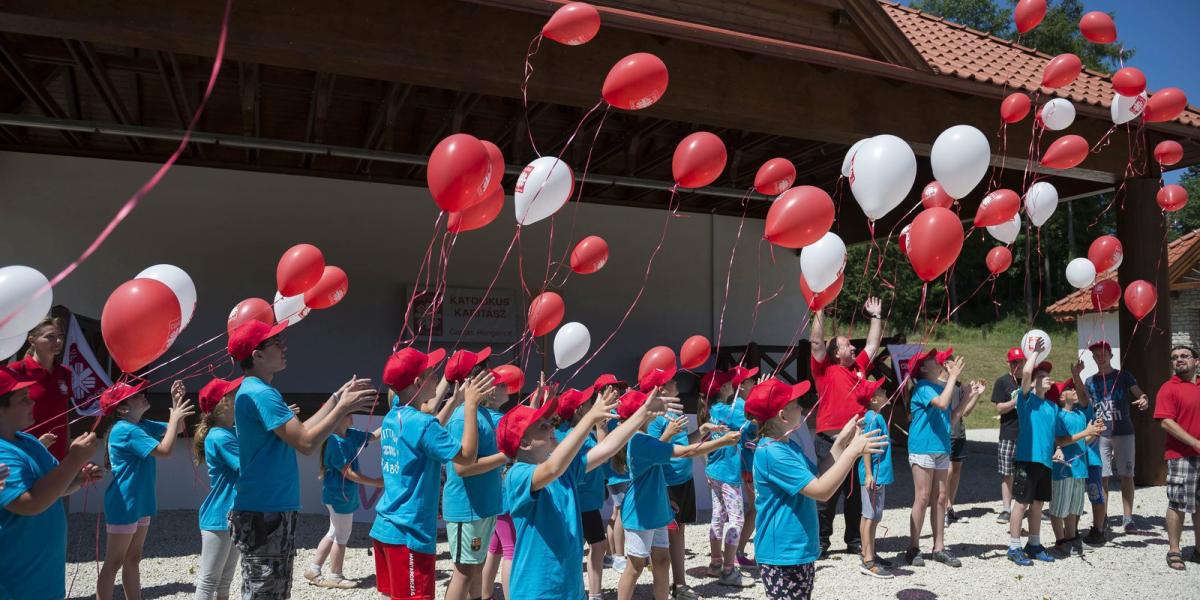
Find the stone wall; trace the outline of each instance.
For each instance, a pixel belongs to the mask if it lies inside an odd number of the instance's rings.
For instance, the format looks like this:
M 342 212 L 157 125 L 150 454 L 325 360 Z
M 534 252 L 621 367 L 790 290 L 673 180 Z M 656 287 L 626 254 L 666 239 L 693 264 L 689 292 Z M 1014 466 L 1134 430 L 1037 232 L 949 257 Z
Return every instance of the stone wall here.
M 1200 340 L 1200 290 L 1187 290 L 1172 294 L 1171 303 L 1172 344 L 1196 347 Z

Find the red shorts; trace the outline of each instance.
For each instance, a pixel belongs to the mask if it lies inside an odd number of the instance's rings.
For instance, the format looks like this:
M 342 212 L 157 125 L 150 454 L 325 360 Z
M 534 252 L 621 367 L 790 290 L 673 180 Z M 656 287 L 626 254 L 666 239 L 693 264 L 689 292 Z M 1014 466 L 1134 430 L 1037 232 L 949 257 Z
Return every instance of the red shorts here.
M 377 588 L 380 593 L 395 600 L 433 600 L 435 593 L 435 555 L 416 552 L 403 545 L 386 544 L 372 539 L 374 551 L 376 568 Z

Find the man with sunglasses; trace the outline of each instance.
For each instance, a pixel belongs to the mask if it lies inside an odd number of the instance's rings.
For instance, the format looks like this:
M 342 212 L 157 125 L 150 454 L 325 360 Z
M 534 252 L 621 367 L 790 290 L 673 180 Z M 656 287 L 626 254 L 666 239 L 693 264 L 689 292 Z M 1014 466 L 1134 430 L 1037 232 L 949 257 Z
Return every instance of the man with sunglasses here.
M 1187 513 L 1191 513 L 1195 539 L 1200 542 L 1200 386 L 1196 382 L 1197 356 L 1195 349 L 1185 346 L 1175 346 L 1170 355 L 1173 377 L 1160 387 L 1156 397 L 1154 418 L 1159 420 L 1166 434 L 1164 457 L 1168 465 L 1167 486 L 1168 508 L 1165 518 L 1169 547 L 1166 559 L 1170 569 L 1182 571 L 1186 569 L 1181 550 L 1182 529 Z M 1200 564 L 1200 555 L 1194 546 L 1190 561 Z

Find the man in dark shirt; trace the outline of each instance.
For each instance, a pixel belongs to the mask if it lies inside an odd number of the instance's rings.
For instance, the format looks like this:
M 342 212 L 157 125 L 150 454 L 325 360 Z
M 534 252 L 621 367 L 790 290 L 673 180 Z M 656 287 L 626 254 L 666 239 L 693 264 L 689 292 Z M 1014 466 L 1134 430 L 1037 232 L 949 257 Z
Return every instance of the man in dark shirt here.
M 1019 422 L 1016 410 L 1016 393 L 1019 389 L 1019 375 L 1025 363 L 1025 357 L 1021 349 L 1014 347 L 1007 352 L 1009 372 L 1001 376 L 995 381 L 991 399 L 1000 415 L 1000 425 L 998 449 L 998 470 L 1002 477 L 1002 493 L 1003 509 L 996 519 L 997 523 L 1005 523 L 1009 521 L 1013 492 L 1014 455 L 1019 431 Z

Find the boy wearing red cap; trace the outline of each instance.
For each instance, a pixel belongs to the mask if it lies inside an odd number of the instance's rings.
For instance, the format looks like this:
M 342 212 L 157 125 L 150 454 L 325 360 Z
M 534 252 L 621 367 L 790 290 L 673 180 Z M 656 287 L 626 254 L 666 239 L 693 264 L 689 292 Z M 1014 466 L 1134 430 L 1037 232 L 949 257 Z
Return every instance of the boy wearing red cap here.
M 1007 352 L 1008 373 L 1002 375 L 994 382 L 991 398 L 1000 416 L 999 439 L 997 447 L 998 471 L 1002 478 L 1002 510 L 995 519 L 999 523 L 1008 523 L 1011 509 L 1015 451 L 1019 428 L 1019 419 L 1015 410 L 1020 383 L 1020 374 L 1025 362 L 1025 355 L 1019 347 L 1013 347 Z
M 861 573 L 878 578 L 892 578 L 893 574 L 889 570 L 893 563 L 880 558 L 876 553 L 875 540 L 878 526 L 883 517 L 887 486 L 894 482 L 891 454 L 892 447 L 887 423 L 880 411 L 888 402 L 888 392 L 883 388 L 884 380 L 879 379 L 865 383 L 872 397 L 870 408 L 863 418 L 863 429 L 867 431 L 877 430 L 888 440 L 883 452 L 872 456 L 870 460 L 858 461 L 857 474 L 863 511 L 860 526 L 862 545 L 862 562 L 860 566 Z
M 1084 545 L 1078 535 L 1078 521 L 1084 506 L 1088 468 L 1086 444 L 1099 435 L 1104 429 L 1104 422 L 1096 418 L 1090 409 L 1090 396 L 1079 375 L 1085 366 L 1079 361 L 1072 367 L 1072 378 L 1053 385 L 1047 394 L 1047 400 L 1058 401 L 1060 410 L 1056 414 L 1055 428 L 1056 444 L 1060 447 L 1053 457 L 1052 474 L 1052 499 L 1049 509 L 1052 527 L 1057 541 L 1050 552 L 1056 559 L 1067 559 L 1073 551 L 1082 557 Z
M 590 600 L 601 598 L 604 557 L 607 553 L 606 532 L 601 511 L 605 498 L 605 486 L 606 468 L 600 468 L 585 473 L 576 489 L 578 498 L 583 538 L 589 549 L 587 565 L 587 587 Z M 594 387 L 583 390 L 569 389 L 558 396 L 556 414 L 560 421 L 555 433 L 556 439 L 561 443 L 570 433 L 573 428 L 580 425 L 593 405 Z M 592 425 L 580 451 L 585 454 L 598 444 L 597 433 L 602 427 Z
M 6 477 L 0 477 L 0 530 L 3 536 L 2 548 L 3 558 L 0 562 L 0 597 L 39 600 L 61 599 L 67 595 L 65 573 L 67 542 L 67 520 L 60 498 L 101 477 L 100 468 L 89 463 L 100 443 L 96 433 L 84 433 L 73 440 L 61 464 L 34 436 L 22 432 L 34 424 L 34 404 L 27 389 L 37 383 L 38 377 L 0 366 L 0 464 L 5 465 Z
M 1050 374 L 1053 366 L 1047 361 L 1038 362 L 1028 360 L 1022 370 L 1022 379 L 1018 397 L 1017 410 L 1020 421 L 1020 430 L 1015 456 L 1014 499 L 1009 526 L 1010 539 L 1007 558 L 1022 567 L 1032 565 L 1032 559 L 1053 563 L 1053 558 L 1042 545 L 1040 539 L 1042 503 L 1052 501 L 1052 486 L 1051 467 L 1055 444 L 1054 428 L 1058 407 L 1045 397 L 1051 386 Z M 1021 522 L 1028 515 L 1028 542 L 1023 549 L 1020 544 Z M 1035 341 L 1034 356 L 1042 356 L 1045 350 L 1045 341 L 1039 337 Z
M 199 393 L 198 407 L 201 413 L 201 420 L 194 433 L 194 464 L 207 466 L 210 482 L 210 491 L 201 504 L 199 511 L 199 526 L 202 538 L 200 568 L 197 574 L 196 593 L 197 600 L 227 599 L 240 555 L 233 543 L 229 528 L 229 514 L 234 500 L 239 470 L 239 454 L 234 424 L 233 405 L 236 392 L 242 381 L 240 377 L 231 381 L 215 378 L 205 385 Z
M 1133 512 L 1135 492 L 1134 472 L 1135 460 L 1135 432 L 1132 417 L 1133 410 L 1146 411 L 1149 407 L 1149 399 L 1130 372 L 1113 367 L 1114 358 L 1111 345 L 1104 340 L 1093 342 L 1088 348 L 1098 369 L 1096 373 L 1086 379 L 1085 385 L 1093 401 L 1095 415 L 1105 423 L 1105 430 L 1092 444 L 1100 459 L 1100 481 L 1093 498 L 1093 517 L 1095 526 L 1084 541 L 1092 545 L 1103 545 L 1106 540 L 1104 523 L 1107 515 L 1107 493 L 1109 481 L 1112 477 L 1119 477 L 1123 512 L 1120 525 L 1128 532 L 1133 530 Z

